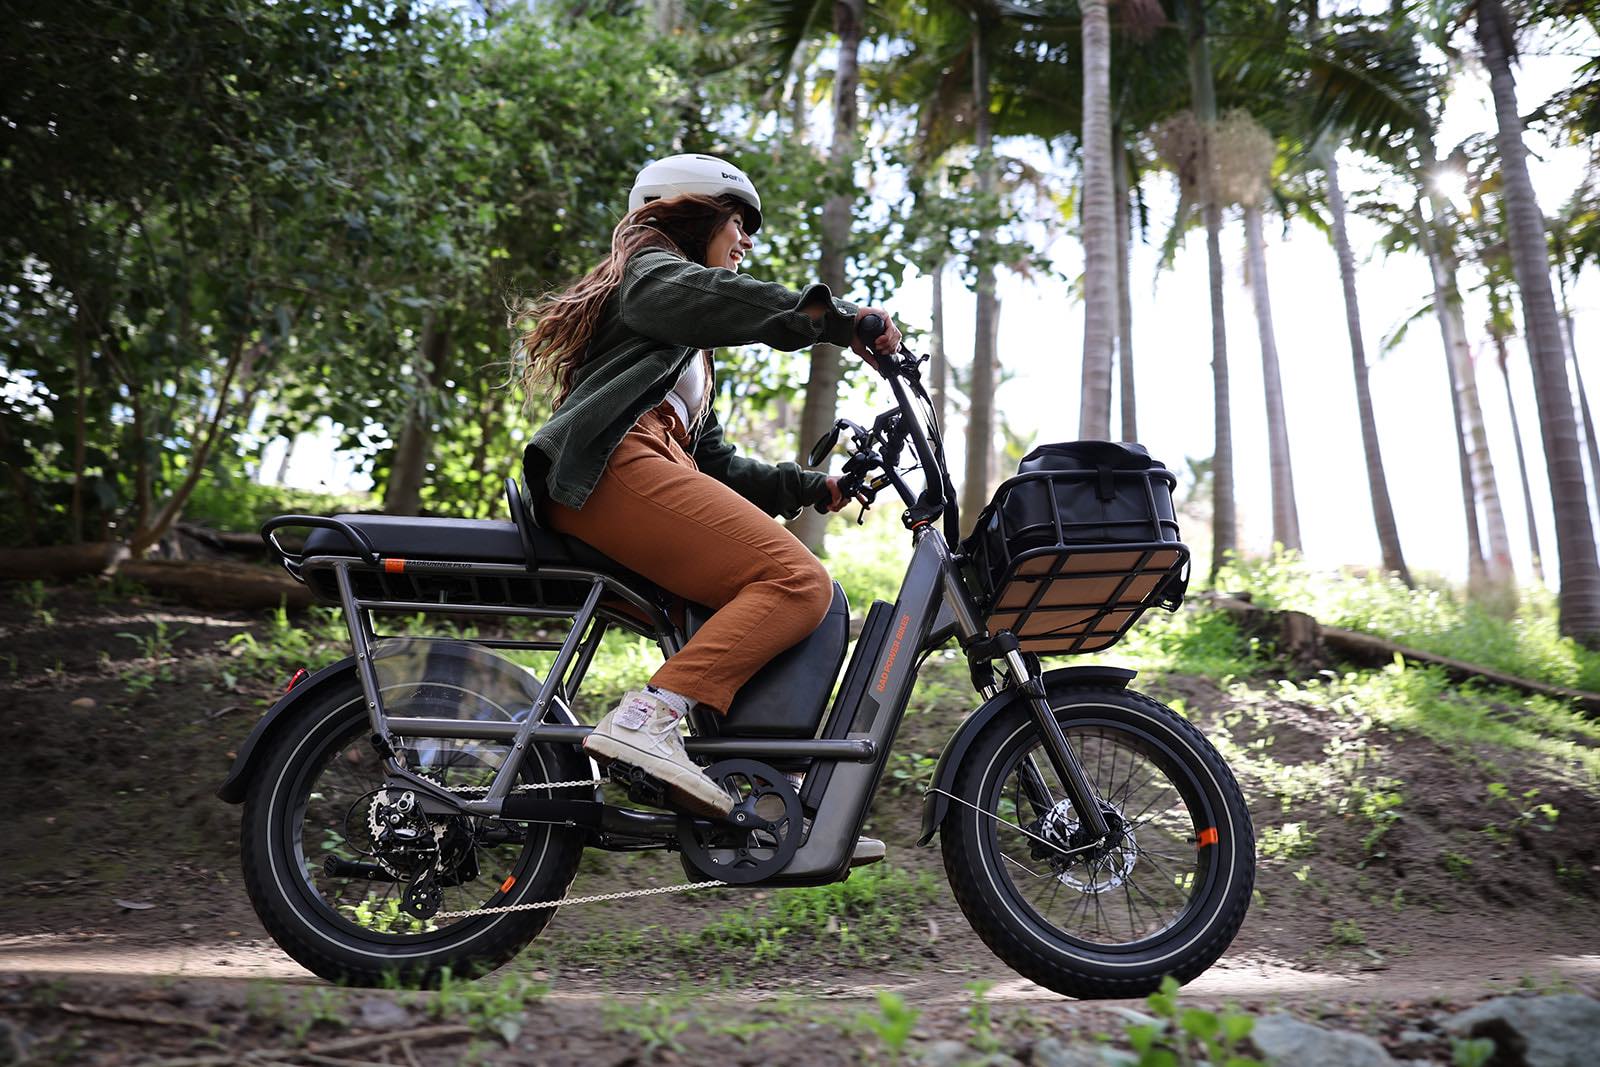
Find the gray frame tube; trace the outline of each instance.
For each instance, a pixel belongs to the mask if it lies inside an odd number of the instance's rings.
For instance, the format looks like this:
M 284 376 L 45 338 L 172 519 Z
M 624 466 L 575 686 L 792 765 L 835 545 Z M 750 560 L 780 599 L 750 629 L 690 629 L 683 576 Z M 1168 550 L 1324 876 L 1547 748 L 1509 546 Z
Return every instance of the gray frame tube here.
M 561 689 L 561 681 L 566 674 L 590 624 L 593 620 L 605 583 L 597 578 L 593 582 L 582 606 L 574 617 L 570 633 L 542 681 L 532 709 L 518 724 L 511 751 L 498 769 L 484 801 L 490 803 L 498 803 L 508 796 L 518 773 L 535 725 L 542 721 L 554 697 Z
M 891 619 L 884 646 L 878 651 L 865 693 L 855 708 L 841 708 L 839 713 L 851 717 L 847 739 L 871 741 L 878 755 L 869 763 L 838 763 L 833 769 L 806 840 L 787 867 L 772 880 L 779 884 L 788 881 L 815 882 L 838 877 L 846 870 L 867 809 L 885 767 L 916 676 L 916 668 L 944 602 L 954 568 L 949 549 L 941 533 L 928 524 L 914 531 L 915 547 Z

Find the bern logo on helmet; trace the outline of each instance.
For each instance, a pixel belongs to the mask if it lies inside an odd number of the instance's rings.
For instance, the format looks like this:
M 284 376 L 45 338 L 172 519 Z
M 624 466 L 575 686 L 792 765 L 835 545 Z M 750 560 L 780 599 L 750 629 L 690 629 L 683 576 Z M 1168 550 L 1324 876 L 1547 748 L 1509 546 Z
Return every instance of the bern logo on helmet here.
M 724 171 L 721 176 L 725 179 L 733 181 L 744 181 L 743 176 L 738 174 L 731 174 Z

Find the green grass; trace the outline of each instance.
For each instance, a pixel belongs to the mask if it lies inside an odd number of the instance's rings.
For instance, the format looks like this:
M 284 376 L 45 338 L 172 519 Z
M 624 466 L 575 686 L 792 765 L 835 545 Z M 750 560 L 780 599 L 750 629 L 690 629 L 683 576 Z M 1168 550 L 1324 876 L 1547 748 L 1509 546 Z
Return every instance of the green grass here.
M 1549 684 L 1600 691 L 1600 652 L 1588 650 L 1559 634 L 1555 596 L 1542 586 L 1522 588 L 1510 616 L 1497 614 L 1492 607 L 1470 602 L 1457 590 L 1441 582 L 1422 579 L 1415 591 L 1383 574 L 1313 569 L 1294 553 L 1280 553 L 1265 559 L 1235 560 L 1220 573 L 1216 588 L 1232 592 L 1249 591 L 1255 604 L 1271 609 L 1290 609 L 1308 613 L 1324 624 L 1371 633 L 1409 646 Z
M 1270 666 L 1269 657 L 1256 638 L 1243 636 L 1231 615 L 1193 604 L 1171 614 L 1159 609 L 1150 610 L 1121 641 L 1104 655 L 1082 660 L 1132 668 L 1145 672 L 1200 675 L 1223 683 L 1236 677 L 1256 675 Z
M 536 944 L 528 957 L 544 968 L 568 963 L 596 967 L 607 973 L 622 973 L 644 961 L 665 962 L 696 973 L 720 970 L 735 974 L 752 964 L 778 964 L 813 954 L 832 960 L 848 957 L 867 962 L 885 953 L 902 951 L 907 942 L 908 923 L 920 931 L 922 909 L 933 900 L 939 882 L 931 876 L 881 864 L 855 872 L 847 881 L 815 887 L 776 890 L 768 901 L 721 909 L 717 918 L 697 931 L 671 931 L 657 925 L 635 926 L 578 939 L 554 939 Z
M 328 515 L 377 508 L 381 502 L 374 494 L 365 493 L 330 494 L 263 484 L 239 478 L 206 477 L 198 483 L 184 508 L 184 518 L 188 521 L 223 530 L 255 532 L 266 519 L 281 514 L 295 513 Z
M 868 522 L 858 527 L 851 523 L 836 523 L 829 529 L 825 564 L 831 574 L 844 587 L 854 614 L 864 614 L 873 600 L 895 601 L 912 553 L 911 537 L 898 520 L 898 508 L 886 508 L 885 513 L 870 516 Z M 847 509 L 844 513 L 853 516 L 858 509 Z
M 1278 680 L 1276 696 L 1375 722 L 1393 729 L 1425 735 L 1447 749 L 1470 755 L 1486 747 L 1516 750 L 1535 755 L 1593 785 L 1600 785 L 1600 723 L 1575 714 L 1562 702 L 1503 689 L 1453 681 L 1439 668 L 1396 661 L 1380 670 L 1326 675 L 1302 683 Z

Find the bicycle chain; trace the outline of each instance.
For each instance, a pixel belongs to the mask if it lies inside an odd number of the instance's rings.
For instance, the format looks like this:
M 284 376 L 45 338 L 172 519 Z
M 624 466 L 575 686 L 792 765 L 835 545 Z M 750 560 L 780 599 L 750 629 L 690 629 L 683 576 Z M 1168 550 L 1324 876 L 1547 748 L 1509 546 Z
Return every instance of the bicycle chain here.
M 432 919 L 455 919 L 542 909 L 696 890 L 730 884 L 719 880 L 711 880 L 681 885 L 633 890 L 538 902 L 530 902 L 485 908 L 437 912 Z M 610 780 L 600 779 L 518 785 L 511 792 L 527 792 L 545 789 L 551 790 L 605 785 Z M 457 793 L 488 792 L 488 786 L 452 786 L 447 788 Z
M 433 918 L 440 919 L 462 918 L 529 910 L 535 910 L 610 900 L 683 892 L 719 886 L 725 886 L 729 884 L 718 880 L 712 880 L 688 884 L 617 892 L 539 902 L 437 913 Z

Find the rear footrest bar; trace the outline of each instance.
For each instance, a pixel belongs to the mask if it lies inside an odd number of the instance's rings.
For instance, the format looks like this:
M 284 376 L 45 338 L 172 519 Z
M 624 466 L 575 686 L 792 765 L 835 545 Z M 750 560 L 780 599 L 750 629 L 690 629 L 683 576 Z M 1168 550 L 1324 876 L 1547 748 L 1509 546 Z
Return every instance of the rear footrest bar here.
M 708 757 L 793 758 L 827 759 L 844 762 L 871 762 L 877 755 L 877 746 L 869 739 L 750 738 L 730 737 L 687 737 L 684 744 L 689 753 Z M 520 727 L 518 722 L 411 717 L 389 717 L 386 721 L 390 735 L 398 737 L 447 738 L 513 741 Z M 529 741 L 559 744 L 581 744 L 592 730 L 588 725 L 536 724 L 530 732 Z

